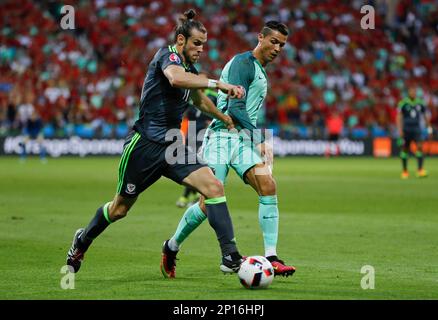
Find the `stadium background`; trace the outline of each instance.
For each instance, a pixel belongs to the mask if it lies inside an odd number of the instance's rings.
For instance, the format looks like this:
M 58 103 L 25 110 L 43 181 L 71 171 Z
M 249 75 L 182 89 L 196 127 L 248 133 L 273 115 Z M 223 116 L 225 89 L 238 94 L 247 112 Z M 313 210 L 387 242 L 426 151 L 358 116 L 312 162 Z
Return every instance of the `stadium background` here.
M 286 140 L 315 139 L 327 139 L 327 118 L 336 111 L 342 116 L 343 125 L 342 137 L 354 140 L 381 137 L 397 138 L 395 123 L 396 106 L 410 84 L 417 86 L 419 93 L 430 107 L 434 132 L 438 130 L 438 15 L 436 2 L 430 0 L 412 1 L 222 1 L 70 1 L 75 10 L 75 30 L 63 30 L 60 25 L 62 1 L 2 1 L 0 42 L 0 137 L 18 136 L 34 107 L 44 122 L 44 134 L 46 138 L 123 138 L 136 118 L 138 101 L 147 64 L 158 48 L 171 42 L 172 31 L 178 14 L 190 7 L 195 7 L 208 30 L 208 44 L 197 68 L 213 77 L 218 77 L 223 66 L 234 54 L 254 47 L 257 33 L 265 20 L 278 19 L 287 24 L 292 32 L 280 58 L 268 67 L 270 89 L 259 125 L 273 129 L 276 136 Z M 375 30 L 361 30 L 361 7 L 364 3 L 373 5 L 376 11 Z M 18 143 L 9 142 L 6 153 L 14 153 Z
M 278 19 L 289 26 L 292 33 L 281 57 L 267 68 L 270 86 L 260 125 L 274 129 L 277 141 L 274 150 L 278 154 L 324 154 L 328 134 L 326 121 L 335 110 L 343 117 L 342 154 L 387 156 L 397 154 L 395 121 L 396 105 L 409 85 L 416 85 L 430 108 L 435 137 L 438 129 L 438 5 L 434 0 L 344 1 L 208 1 L 50 1 L 0 0 L 0 153 L 19 154 L 22 128 L 33 108 L 42 119 L 49 155 L 120 154 L 124 137 L 136 117 L 138 100 L 147 64 L 157 49 L 169 42 L 177 14 L 193 6 L 208 30 L 208 42 L 197 68 L 217 78 L 224 63 L 237 52 L 251 49 L 264 20 Z M 164 180 L 153 186 L 139 201 L 128 218 L 105 233 L 90 253 L 76 284 L 77 290 L 63 290 L 59 288 L 60 273 L 73 229 L 86 223 L 97 206 L 113 196 L 118 157 L 48 159 L 46 166 L 31 158 L 24 165 L 14 157 L 0 157 L 0 228 L 2 255 L 1 298 L 16 299 L 315 299 L 437 299 L 437 258 L 430 252 L 436 252 L 438 164 L 434 158 L 426 158 L 426 167 L 432 173 L 428 179 L 399 181 L 400 164 L 398 159 L 328 159 L 291 157 L 275 161 L 280 203 L 280 254 L 299 268 L 293 279 L 279 279 L 265 292 L 247 292 L 234 280 L 217 273 L 216 239 L 206 224 L 185 245 L 178 269 L 179 279 L 173 283 L 162 281 L 158 269 L 159 249 L 166 235 L 170 235 L 181 213 L 173 204 L 181 191 L 179 186 Z M 226 190 L 242 252 L 260 253 L 262 240 L 258 230 L 254 194 L 232 174 Z M 377 267 L 376 290 L 361 290 L 359 267 L 370 263 Z M 365 4 L 372 4 L 376 11 L 376 30 L 362 30 L 360 7 Z M 66 3 L 75 8 L 75 30 L 60 29 L 60 9 Z M 436 145 L 431 142 L 425 153 L 438 153 Z M 29 142 L 29 152 L 38 154 L 38 146 Z

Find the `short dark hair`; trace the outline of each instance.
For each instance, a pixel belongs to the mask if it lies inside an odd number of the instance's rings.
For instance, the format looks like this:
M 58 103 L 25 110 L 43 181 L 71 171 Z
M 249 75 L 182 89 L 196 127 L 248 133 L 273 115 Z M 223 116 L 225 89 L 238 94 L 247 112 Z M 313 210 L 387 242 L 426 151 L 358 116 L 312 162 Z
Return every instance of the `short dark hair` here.
M 179 17 L 177 27 L 176 25 L 175 30 L 174 41 L 176 42 L 178 35 L 181 34 L 187 39 L 191 36 L 191 31 L 194 27 L 195 28 L 203 33 L 207 33 L 207 31 L 203 24 L 199 21 L 192 19 L 194 18 L 196 14 L 195 10 L 191 9 L 189 9 L 189 10 Z
M 264 26 L 261 32 L 264 35 L 262 36 L 266 36 L 270 34 L 273 30 L 277 30 L 278 31 L 282 34 L 286 36 L 290 33 L 289 32 L 288 27 L 284 24 L 277 21 L 271 21 L 273 20 L 269 21 L 264 25 Z

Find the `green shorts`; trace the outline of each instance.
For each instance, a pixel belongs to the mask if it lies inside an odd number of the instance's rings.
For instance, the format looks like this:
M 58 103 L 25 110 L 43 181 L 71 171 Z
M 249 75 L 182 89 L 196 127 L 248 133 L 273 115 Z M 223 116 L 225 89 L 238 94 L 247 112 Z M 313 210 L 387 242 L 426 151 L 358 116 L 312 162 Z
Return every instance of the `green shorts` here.
M 202 155 L 203 159 L 214 172 L 216 177 L 224 184 L 230 168 L 233 168 L 240 178 L 246 183 L 245 178 L 246 172 L 253 167 L 258 164 L 264 163 L 259 150 L 248 138 L 235 134 L 223 132 L 211 132 L 205 136 L 202 148 Z

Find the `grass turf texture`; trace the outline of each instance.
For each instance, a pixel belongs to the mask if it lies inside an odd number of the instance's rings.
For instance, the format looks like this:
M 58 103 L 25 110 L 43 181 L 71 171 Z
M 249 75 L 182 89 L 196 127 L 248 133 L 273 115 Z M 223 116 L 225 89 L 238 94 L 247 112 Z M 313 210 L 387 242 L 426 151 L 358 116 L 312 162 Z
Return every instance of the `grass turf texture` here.
M 173 280 L 163 278 L 159 269 L 162 242 L 172 234 L 183 212 L 174 205 L 183 188 L 164 178 L 143 193 L 126 218 L 112 225 L 93 243 L 75 280 L 75 290 L 61 290 L 62 267 L 75 230 L 89 222 L 97 207 L 112 199 L 117 183 L 118 158 L 73 158 L 51 159 L 44 165 L 34 158 L 21 165 L 17 158 L 0 158 L 0 272 L 0 299 L 438 299 L 438 243 L 437 239 L 438 221 L 437 197 L 438 183 L 438 159 L 425 159 L 431 177 L 423 179 L 414 178 L 415 161 L 410 161 L 411 179 L 400 180 L 400 163 L 399 159 L 343 158 L 336 159 L 306 158 L 276 159 L 274 170 L 278 186 L 280 216 L 280 231 L 278 251 L 281 258 L 297 267 L 295 276 L 287 278 L 277 277 L 267 290 L 248 290 L 243 288 L 235 275 L 225 276 L 219 271 L 220 251 L 213 231 L 207 221 L 183 244 L 177 267 L 177 278 Z M 225 188 L 240 251 L 247 256 L 263 254 L 262 238 L 258 222 L 257 195 L 232 172 Z M 363 275 L 359 272 L 364 264 L 375 267 L 375 289 L 363 290 L 360 285 Z

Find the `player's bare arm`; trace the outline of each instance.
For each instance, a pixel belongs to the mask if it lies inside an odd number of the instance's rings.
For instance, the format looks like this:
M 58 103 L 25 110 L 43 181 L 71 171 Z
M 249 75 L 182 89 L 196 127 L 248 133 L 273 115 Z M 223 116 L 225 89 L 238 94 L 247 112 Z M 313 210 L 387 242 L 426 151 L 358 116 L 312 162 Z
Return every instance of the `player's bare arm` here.
M 169 65 L 164 71 L 165 76 L 167 77 L 170 83 L 174 87 L 189 89 L 202 89 L 211 88 L 218 89 L 228 94 L 230 98 L 241 98 L 243 94 L 242 89 L 236 86 L 219 81 L 205 78 L 204 76 L 200 76 L 195 74 L 186 72 L 182 66 L 173 65 Z
M 207 96 L 200 90 L 194 90 L 191 95 L 192 101 L 193 99 L 194 104 L 198 109 L 214 118 L 218 119 L 226 124 L 228 129 L 234 128 L 234 124 L 231 117 L 221 112 Z

